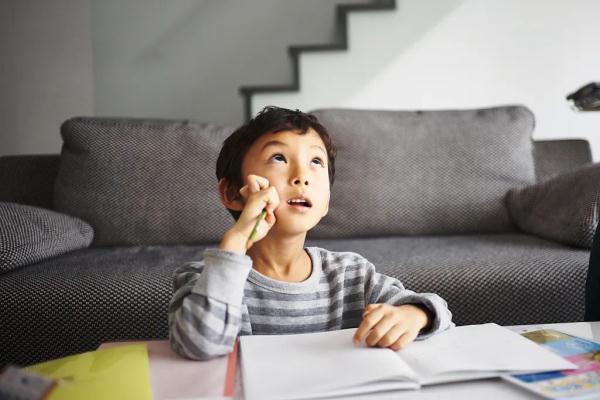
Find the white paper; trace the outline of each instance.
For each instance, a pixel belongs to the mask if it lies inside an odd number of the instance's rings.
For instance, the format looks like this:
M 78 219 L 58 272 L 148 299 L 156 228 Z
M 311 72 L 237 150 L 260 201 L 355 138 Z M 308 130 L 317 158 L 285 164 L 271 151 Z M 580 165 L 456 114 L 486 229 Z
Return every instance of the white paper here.
M 415 371 L 423 385 L 469 379 L 476 379 L 500 375 L 508 371 L 521 372 L 546 371 L 577 368 L 577 366 L 537 344 L 508 329 L 492 323 L 487 324 L 463 326 L 448 330 L 435 335 L 424 341 L 413 342 L 405 349 L 396 353 Z
M 356 329 L 350 329 L 308 334 L 251 336 L 241 336 L 241 360 L 244 392 L 246 400 L 316 398 L 328 395 L 337 395 L 375 391 L 376 386 L 365 390 L 365 384 L 383 381 L 379 390 L 386 390 L 418 387 L 414 373 L 393 351 L 353 345 L 352 338 Z

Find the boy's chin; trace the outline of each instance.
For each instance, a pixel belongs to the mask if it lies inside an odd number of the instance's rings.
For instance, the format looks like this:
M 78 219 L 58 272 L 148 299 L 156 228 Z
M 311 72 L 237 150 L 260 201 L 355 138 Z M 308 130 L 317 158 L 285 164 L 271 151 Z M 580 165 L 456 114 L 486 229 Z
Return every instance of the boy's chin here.
M 303 223 L 294 222 L 290 221 L 282 221 L 278 220 L 271 230 L 275 234 L 279 236 L 290 236 L 305 235 L 318 224 L 318 221 L 314 223 L 306 223 L 307 221 Z

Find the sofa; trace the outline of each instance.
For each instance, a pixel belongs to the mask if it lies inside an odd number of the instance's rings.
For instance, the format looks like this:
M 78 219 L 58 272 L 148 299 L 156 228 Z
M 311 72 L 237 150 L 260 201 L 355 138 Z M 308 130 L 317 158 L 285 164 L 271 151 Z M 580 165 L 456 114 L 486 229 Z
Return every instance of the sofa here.
M 322 109 L 313 112 L 328 129 L 338 149 L 330 212 L 308 236 L 307 245 L 360 253 L 376 265 L 377 271 L 399 278 L 410 290 L 439 293 L 447 302 L 457 325 L 493 322 L 504 325 L 583 321 L 585 283 L 592 235 L 598 221 L 597 170 L 586 140 L 531 140 L 536 119 L 524 105 L 509 105 L 478 109 L 409 111 Z M 60 154 L 0 156 L 0 364 L 25 365 L 95 349 L 103 342 L 142 339 L 167 339 L 167 308 L 172 292 L 173 271 L 182 263 L 199 258 L 206 247 L 214 246 L 234 221 L 218 200 L 214 165 L 222 142 L 235 127 L 196 121 L 136 118 L 76 117 L 65 121 L 60 128 L 63 144 Z

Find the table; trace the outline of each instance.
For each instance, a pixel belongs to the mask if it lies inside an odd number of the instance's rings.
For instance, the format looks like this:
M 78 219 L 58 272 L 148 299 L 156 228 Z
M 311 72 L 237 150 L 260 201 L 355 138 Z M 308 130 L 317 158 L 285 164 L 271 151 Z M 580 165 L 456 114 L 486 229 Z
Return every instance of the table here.
M 205 362 L 190 361 L 180 358 L 171 351 L 167 341 L 150 341 L 143 343 L 148 343 L 149 361 L 153 395 L 155 400 L 173 399 L 201 399 L 205 400 L 226 399 L 231 397 L 224 396 L 228 363 L 233 357 L 225 357 Z M 481 380 L 428 386 L 418 390 L 410 390 L 376 394 L 365 396 L 347 397 L 343 399 L 385 400 L 390 399 L 415 399 L 422 400 L 437 399 L 483 399 L 487 400 L 526 399 L 541 399 L 539 397 L 511 384 L 497 378 Z M 547 328 L 555 329 L 566 333 L 600 342 L 600 321 L 598 322 L 585 322 L 550 324 L 511 326 L 506 328 L 520 332 L 524 329 Z M 234 398 L 241 399 L 241 392 L 239 372 L 238 367 L 237 383 Z M 101 344 L 102 349 L 119 343 Z

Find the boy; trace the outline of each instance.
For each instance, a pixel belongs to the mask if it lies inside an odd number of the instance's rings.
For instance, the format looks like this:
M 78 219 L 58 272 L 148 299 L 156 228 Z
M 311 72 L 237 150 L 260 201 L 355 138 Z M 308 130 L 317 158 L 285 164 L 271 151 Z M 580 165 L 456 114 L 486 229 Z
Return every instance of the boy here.
M 326 130 L 312 115 L 276 107 L 267 107 L 252 120 L 231 134 L 225 141 L 217 162 L 217 180 L 222 203 L 232 214 L 236 222 L 224 235 L 218 249 L 205 249 L 202 261 L 186 263 L 175 272 L 175 292 L 169 306 L 170 345 L 179 354 L 188 358 L 204 360 L 230 353 L 237 335 L 301 333 L 358 327 L 353 339 L 354 343 L 400 350 L 416 338 L 422 339 L 454 325 L 445 301 L 435 294 L 418 294 L 404 288 L 399 280 L 376 273 L 373 265 L 355 252 L 332 252 L 316 247 L 304 247 L 306 235 L 328 212 L 331 186 L 334 180 L 335 149 Z M 264 209 L 267 218 L 260 218 Z

